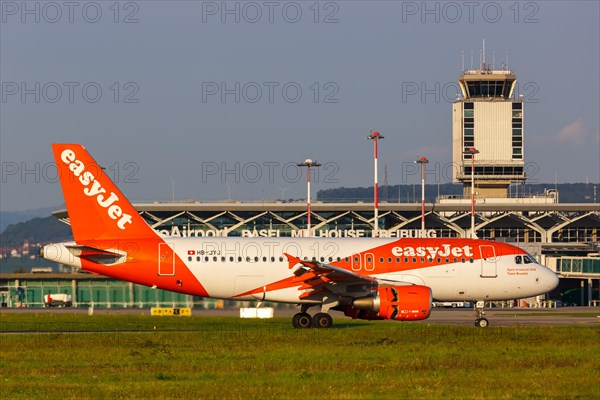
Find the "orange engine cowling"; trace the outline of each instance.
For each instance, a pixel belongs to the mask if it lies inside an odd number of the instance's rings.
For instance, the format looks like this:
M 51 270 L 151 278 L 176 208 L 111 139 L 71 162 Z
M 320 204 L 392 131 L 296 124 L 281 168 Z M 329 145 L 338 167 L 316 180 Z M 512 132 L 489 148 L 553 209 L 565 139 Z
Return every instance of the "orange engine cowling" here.
M 378 287 L 375 296 L 356 299 L 353 303 L 351 309 L 360 310 L 359 312 L 351 313 L 347 312 L 346 314 L 361 319 L 386 319 L 403 321 L 420 320 L 428 318 L 430 314 L 432 301 L 431 289 L 429 287 L 417 285 L 410 286 Z

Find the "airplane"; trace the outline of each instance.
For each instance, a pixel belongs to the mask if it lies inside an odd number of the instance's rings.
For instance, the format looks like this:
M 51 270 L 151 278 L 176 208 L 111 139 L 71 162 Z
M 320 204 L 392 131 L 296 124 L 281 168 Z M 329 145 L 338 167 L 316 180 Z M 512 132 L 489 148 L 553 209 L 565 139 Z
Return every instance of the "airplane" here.
M 440 238 L 342 238 L 171 237 L 162 235 L 150 227 L 81 144 L 52 144 L 53 150 L 73 235 L 74 241 L 46 245 L 41 250 L 42 257 L 86 271 L 155 288 L 209 298 L 297 304 L 301 310 L 291 318 L 294 328 L 330 328 L 334 322 L 329 312 L 335 310 L 355 319 L 413 321 L 429 318 L 433 301 L 475 301 L 476 326 L 485 327 L 490 323 L 484 316 L 484 302 L 525 298 L 547 293 L 558 285 L 558 276 L 523 250 L 510 244 L 478 239 Z M 307 312 L 313 307 L 319 311 L 313 315 Z

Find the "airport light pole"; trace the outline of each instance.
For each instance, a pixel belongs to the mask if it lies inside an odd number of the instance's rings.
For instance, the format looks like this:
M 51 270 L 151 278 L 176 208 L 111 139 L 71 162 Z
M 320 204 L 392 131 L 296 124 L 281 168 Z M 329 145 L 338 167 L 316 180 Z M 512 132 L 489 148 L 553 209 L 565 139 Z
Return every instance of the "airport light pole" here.
M 307 159 L 302 163 L 298 163 L 297 166 L 302 167 L 307 167 L 307 235 L 311 237 L 311 191 L 310 187 L 311 179 L 311 167 L 317 167 L 321 166 L 321 164 L 311 159 Z
M 421 236 L 422 238 L 426 237 L 425 232 L 425 176 L 424 172 L 425 168 L 425 164 L 429 162 L 427 158 L 423 157 L 419 157 L 414 163 L 420 164 L 421 170 L 421 228 Z
M 378 218 L 378 202 L 379 198 L 378 191 L 378 140 L 383 139 L 385 137 L 379 134 L 381 133 L 371 131 L 370 135 L 366 137 L 366 139 L 373 140 L 374 144 L 374 225 L 373 223 L 374 230 L 375 235 L 379 229 Z
M 474 147 L 470 147 L 469 149 L 465 150 L 463 154 L 467 154 L 471 155 L 471 238 L 476 238 L 475 229 L 475 209 L 474 186 L 474 163 L 475 155 L 480 152 Z

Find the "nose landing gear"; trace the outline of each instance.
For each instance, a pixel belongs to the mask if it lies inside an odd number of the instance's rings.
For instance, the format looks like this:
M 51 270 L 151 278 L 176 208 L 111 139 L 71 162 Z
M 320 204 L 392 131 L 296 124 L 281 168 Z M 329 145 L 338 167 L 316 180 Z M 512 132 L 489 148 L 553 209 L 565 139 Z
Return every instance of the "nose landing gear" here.
M 484 328 L 488 326 L 489 325 L 489 321 L 484 317 L 485 313 L 483 309 L 484 309 L 484 301 L 478 301 L 475 306 L 475 311 L 477 319 L 475 321 L 475 326 Z

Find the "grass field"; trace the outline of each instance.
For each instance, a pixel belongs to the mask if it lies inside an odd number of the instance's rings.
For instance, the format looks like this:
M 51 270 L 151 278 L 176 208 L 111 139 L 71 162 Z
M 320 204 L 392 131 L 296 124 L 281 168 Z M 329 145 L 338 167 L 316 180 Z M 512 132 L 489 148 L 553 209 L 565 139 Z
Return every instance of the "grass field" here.
M 467 326 L 451 326 L 405 323 L 340 321 L 329 330 L 293 330 L 288 319 L 258 320 L 240 320 L 236 318 L 127 316 L 44 314 L 0 314 L 0 331 L 24 331 L 28 334 L 0 334 L 0 392 L 3 398 L 78 398 L 152 398 L 251 399 L 274 398 L 301 399 L 460 398 L 600 398 L 600 327 L 491 327 L 483 329 Z

